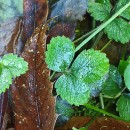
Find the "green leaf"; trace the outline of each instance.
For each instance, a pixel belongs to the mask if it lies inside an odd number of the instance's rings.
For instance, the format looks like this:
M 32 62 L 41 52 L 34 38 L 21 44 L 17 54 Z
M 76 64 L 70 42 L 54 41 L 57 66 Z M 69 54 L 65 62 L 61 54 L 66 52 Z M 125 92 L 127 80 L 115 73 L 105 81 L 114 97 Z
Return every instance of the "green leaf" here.
M 69 66 L 72 61 L 73 57 L 74 57 L 75 49 L 74 45 L 70 39 L 63 36 L 62 37 L 58 36 L 56 37 L 51 39 L 50 43 L 47 47 L 46 58 L 45 60 L 47 64 L 49 69 L 59 72 L 64 72 Z
M 0 74 L 1 74 L 3 66 L 2 59 L 0 59 Z
M 118 69 L 121 75 L 124 76 L 124 72 L 126 68 L 129 63 L 129 62 L 124 60 L 120 60 L 118 67 Z
M 2 69 L 2 71 L 0 75 L 0 95 L 3 91 L 4 93 L 8 87 L 9 89 L 9 86 L 12 82 L 12 76 L 10 72 L 7 68 L 3 68 L 5 69 Z
M 89 89 L 90 88 L 92 98 L 93 97 L 97 97 L 102 89 L 103 85 L 108 77 L 108 74 L 107 74 L 104 76 L 99 80 L 91 84 L 88 84 Z
M 116 12 L 124 6 L 130 1 L 128 0 L 119 0 L 117 4 L 116 5 L 115 12 Z M 122 12 L 120 16 L 122 16 L 124 18 L 128 20 L 130 20 L 130 7 L 129 7 L 123 12 Z
M 78 129 L 74 127 L 73 126 L 72 130 L 88 130 L 84 127 Z
M 108 73 L 109 69 L 109 62 L 108 58 L 107 58 L 105 53 L 102 53 L 99 51 L 91 49 L 87 50 L 86 52 L 86 50 L 82 51 L 75 60 L 71 67 L 71 72 L 78 78 L 82 79 L 87 83 L 93 83 L 99 80 Z
M 124 72 L 124 79 L 126 87 L 130 90 L 130 64 L 128 64 Z
M 130 26 L 129 22 L 130 18 L 130 7 L 128 7 L 121 15 L 114 20 L 108 25 L 105 27 L 104 31 L 108 36 L 109 39 L 114 39 L 115 41 L 123 43 L 123 44 L 129 42 L 130 40 Z M 120 0 L 116 3 L 115 7 L 112 7 L 110 3 L 110 0 L 104 0 L 104 3 L 90 2 L 88 5 L 88 10 L 95 19 L 100 21 L 104 22 L 108 19 L 115 13 L 120 9 L 126 5 L 129 1 L 130 0 Z
M 28 69 L 28 63 L 26 61 L 25 62 L 23 58 L 19 57 L 16 56 L 18 55 L 9 54 L 5 54 L 7 55 L 4 55 L 2 59 L 2 63 L 4 64 L 4 67 L 8 68 L 11 73 L 12 77 L 20 76 L 20 75 L 25 73 Z
M 130 24 L 125 20 L 121 18 L 116 18 L 116 19 L 112 21 L 109 25 L 106 26 L 104 30 L 105 32 L 106 33 L 107 33 L 109 39 L 113 39 L 118 42 L 118 41 L 124 44 L 125 43 L 129 42 L 130 38 Z
M 75 110 L 74 110 L 72 105 L 70 105 L 67 101 L 60 98 L 60 96 L 57 96 L 56 101 L 56 113 L 59 115 L 56 122 L 56 128 L 58 126 L 62 126 L 75 114 Z
M 73 104 L 78 106 L 87 103 L 90 97 L 90 93 L 89 88 L 88 88 L 86 83 L 85 83 L 79 79 L 72 75 L 68 75 L 70 74 L 66 75 L 63 75 L 59 77 L 55 84 L 55 89 L 56 87 L 57 94 L 61 96 L 61 98 L 68 101 L 68 103 Z
M 106 81 L 103 85 L 103 89 L 102 90 L 103 94 L 109 96 L 110 97 L 114 97 L 120 92 L 121 92 L 122 79 L 121 76 L 118 71 L 116 67 L 111 65 L 109 71 L 109 75 L 107 80 Z
M 65 100 L 63 100 L 58 96 L 56 99 L 56 113 L 57 113 L 61 115 L 61 114 L 69 118 L 73 116 L 74 112 L 75 112 L 71 105 Z
M 126 121 L 130 121 L 130 92 L 129 94 L 125 94 L 121 96 L 117 102 L 117 109 L 116 107 L 117 111 L 119 111 L 119 114 L 122 119 Z
M 6 92 L 4 91 L 9 88 L 9 87 L 12 82 L 12 78 L 17 76 L 21 76 L 20 75 L 25 73 L 28 69 L 28 63 L 23 60 L 23 58 L 19 57 L 17 57 L 17 55 L 10 54 L 6 54 L 6 56 L 5 54 L 1 60 L 0 58 L 0 66 L 1 70 L 0 77 L 0 95 L 2 92 Z
M 109 1 L 110 0 L 104 0 L 104 4 L 93 2 L 94 1 L 88 2 L 88 12 L 91 13 L 91 17 L 92 16 L 96 19 L 94 20 L 98 20 L 103 21 L 108 19 L 110 15 L 111 5 Z

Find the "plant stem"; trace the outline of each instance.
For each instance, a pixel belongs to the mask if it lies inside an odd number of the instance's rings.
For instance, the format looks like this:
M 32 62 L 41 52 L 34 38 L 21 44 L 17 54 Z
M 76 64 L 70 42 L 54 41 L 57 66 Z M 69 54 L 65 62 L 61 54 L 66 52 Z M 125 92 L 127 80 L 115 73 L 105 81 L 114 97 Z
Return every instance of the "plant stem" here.
M 112 97 L 111 96 L 103 95 L 104 98 L 110 98 L 108 99 L 112 98 L 110 99 L 115 99 L 121 96 L 124 91 L 125 91 L 126 87 L 125 87 L 120 91 L 122 92 L 119 92 L 116 96 Z
M 94 47 L 95 49 L 100 40 L 104 32 L 102 30 L 97 37 L 93 45 L 93 49 Z
M 106 115 L 114 118 L 118 120 L 122 120 L 121 119 L 120 117 L 110 113 L 106 111 L 96 107 L 89 104 L 85 104 L 84 106 L 88 108 L 96 111 L 102 113 Z
M 52 79 L 56 72 L 54 71 L 50 77 L 50 81 Z
M 118 16 L 125 10 L 130 6 L 130 2 L 127 3 L 129 4 L 127 4 L 117 12 L 108 20 L 99 27 L 98 27 L 94 33 L 93 33 L 86 39 L 78 46 L 77 47 L 75 51 L 76 52 L 81 48 L 87 43 L 88 43 L 89 39 L 90 40 L 98 33 L 103 29 L 110 23 Z
M 88 129 L 95 120 L 95 119 L 101 115 L 101 113 L 97 112 L 89 121 L 85 126 L 86 129 Z M 111 101 L 109 101 L 106 106 L 105 109 L 106 110 L 110 105 Z
M 100 98 L 101 108 L 104 109 L 104 102 L 103 98 L 102 93 L 100 93 L 99 98 Z
M 103 49 L 102 47 L 101 52 L 102 52 L 110 45 L 112 40 L 109 40 L 105 45 L 104 47 L 103 45 Z
M 79 41 L 93 33 L 96 29 L 93 30 L 85 34 L 79 38 L 72 42 L 75 43 Z
M 96 21 L 93 17 L 92 24 L 92 29 L 94 30 L 96 27 Z M 95 37 L 93 37 L 92 42 L 93 44 L 95 40 Z
M 96 113 L 89 121 L 86 125 L 85 128 L 88 129 L 90 127 L 97 117 L 99 117 L 101 113 Z

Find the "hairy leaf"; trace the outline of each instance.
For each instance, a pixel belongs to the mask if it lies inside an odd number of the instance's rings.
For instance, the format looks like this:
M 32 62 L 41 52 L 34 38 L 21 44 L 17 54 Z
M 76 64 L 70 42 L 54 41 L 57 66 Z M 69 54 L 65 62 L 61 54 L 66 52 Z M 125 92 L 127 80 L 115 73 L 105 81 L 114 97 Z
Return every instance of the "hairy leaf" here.
M 122 60 L 120 60 L 118 67 L 118 69 L 121 75 L 124 76 L 124 72 L 128 64 L 129 64 L 128 61 Z
M 67 117 L 71 117 L 74 113 L 74 109 L 72 107 L 67 101 L 63 100 L 59 97 L 57 97 L 56 104 L 56 112 L 59 114 L 63 115 Z
M 24 61 L 24 59 L 20 57 L 17 57 L 17 55 L 9 54 L 5 54 L 7 55 L 4 55 L 2 59 L 2 64 L 3 62 L 4 67 L 8 68 L 8 69 L 13 77 L 20 76 L 20 75 L 25 73 L 28 69 L 28 63 Z
M 128 64 L 124 72 L 124 79 L 126 87 L 130 90 L 130 64 Z
M 103 85 L 108 77 L 108 74 L 107 74 L 104 76 L 99 80 L 93 83 L 89 84 L 88 83 L 88 87 L 89 87 L 91 92 L 91 96 L 96 97 L 98 96 L 103 87 Z
M 130 7 L 128 7 L 121 15 L 114 20 L 108 25 L 105 27 L 104 31 L 108 36 L 109 39 L 113 39 L 118 42 L 118 41 L 124 44 L 125 43 L 129 42 L 130 38 L 130 25 L 127 20 L 129 20 L 130 18 L 129 14 L 130 10 Z M 115 13 L 129 2 L 129 0 L 121 0 L 117 1 L 117 5 L 116 3 L 115 8 L 112 7 L 109 0 L 105 0 L 103 3 L 91 2 L 90 0 L 89 5 L 89 6 L 88 10 L 95 19 L 98 20 L 105 22 L 107 20 Z
M 97 51 L 95 50 L 91 49 L 89 50 L 85 50 L 81 52 L 75 60 L 71 67 L 71 70 L 74 75 L 78 78 L 82 79 L 87 83 L 93 83 L 99 80 L 108 73 L 109 69 L 109 61 L 105 54 L 100 52 L 101 51 Z
M 96 3 L 92 1 L 88 2 L 88 12 L 92 13 L 91 14 L 91 16 L 92 16 L 96 19 L 94 20 L 98 20 L 103 21 L 108 19 L 110 15 L 111 5 L 109 0 L 104 0 L 104 4 L 98 3 Z
M 0 79 L 0 95 L 3 91 L 4 93 L 6 89 L 9 88 L 9 87 L 12 82 L 12 78 L 17 76 L 21 76 L 20 75 L 25 73 L 28 69 L 28 65 L 27 62 L 25 62 L 22 58 L 18 57 L 16 56 L 18 55 L 9 54 L 5 54 L 7 55 L 4 55 L 2 59 L 0 61 L 1 70 Z
M 118 71 L 117 68 L 111 65 L 109 71 L 109 75 L 106 81 L 103 85 L 103 89 L 102 90 L 103 94 L 108 95 L 106 96 L 112 97 L 116 96 L 119 92 L 121 92 L 122 79 L 121 76 Z
M 64 72 L 69 66 L 72 61 L 73 57 L 74 57 L 74 53 L 75 49 L 74 45 L 69 38 L 67 38 L 63 36 L 62 37 L 58 36 L 56 38 L 52 38 L 49 45 L 47 47 L 46 58 L 46 62 L 49 68 L 52 70 L 60 72 Z
M 3 68 L 1 73 L 0 76 L 0 95 L 1 93 L 6 91 L 6 88 L 7 90 L 12 82 L 12 75 L 9 70 L 10 69 L 4 68 Z
M 126 121 L 130 121 L 130 115 L 129 117 L 130 113 L 130 94 L 126 94 L 122 95 L 119 99 L 117 103 L 117 111 L 119 111 L 119 114 L 122 119 Z
M 60 95 L 62 99 L 66 100 L 71 104 L 78 105 L 76 106 L 81 105 L 82 105 L 86 103 L 86 101 L 87 103 L 90 97 L 90 93 L 89 89 L 86 84 L 87 83 L 85 83 L 79 79 L 78 80 L 75 76 L 71 75 L 63 75 L 56 81 L 55 86 L 56 90 L 58 95 Z
M 119 41 L 124 44 L 125 43 L 127 43 L 130 39 L 130 24 L 125 20 L 121 18 L 116 18 L 116 19 L 112 21 L 109 25 L 106 26 L 104 30 L 105 32 L 106 33 L 107 33 L 109 39 L 113 39 L 118 42 Z
M 130 1 L 128 0 L 119 0 L 117 4 L 116 5 L 115 12 L 116 12 L 124 6 Z M 130 7 L 128 7 L 125 11 L 120 14 L 120 16 L 122 16 L 124 18 L 128 20 L 130 20 L 130 14 L 129 16 L 130 12 Z
M 56 122 L 56 126 L 62 126 L 73 116 L 75 112 L 72 105 L 70 105 L 67 101 L 62 99 L 58 96 L 56 102 L 56 113 L 59 114 L 58 118 Z

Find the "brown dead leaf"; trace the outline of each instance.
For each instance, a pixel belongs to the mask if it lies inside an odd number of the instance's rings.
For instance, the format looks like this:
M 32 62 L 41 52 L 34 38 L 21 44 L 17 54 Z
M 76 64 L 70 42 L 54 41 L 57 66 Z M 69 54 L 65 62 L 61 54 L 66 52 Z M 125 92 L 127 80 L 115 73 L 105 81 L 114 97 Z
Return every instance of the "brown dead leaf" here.
M 40 24 L 44 23 L 48 15 L 48 0 L 24 0 L 24 4 L 23 19 L 24 23 L 23 32 L 24 32 L 23 35 L 23 39 L 24 43 L 28 38 L 30 38 L 35 28 L 39 26 Z
M 45 22 L 46 19 L 48 15 L 48 1 L 46 0 L 36 0 L 35 7 L 36 5 L 36 14 L 35 12 L 36 16 L 35 23 L 36 27 Z
M 63 36 L 63 35 L 70 38 L 72 41 L 75 37 L 75 30 L 76 24 L 72 23 L 58 23 L 52 27 L 49 32 L 47 40 L 47 43 L 49 43 L 51 38 L 54 37 L 59 36 Z
M 49 80 L 50 72 L 47 68 L 47 66 L 45 62 L 45 56 L 46 36 L 45 34 L 47 26 L 45 25 L 42 27 L 38 27 L 35 32 L 32 36 L 28 41 L 29 42 L 25 45 L 25 49 L 23 52 L 21 56 L 29 63 L 29 70 L 26 74 L 21 76 L 15 80 L 15 84 L 12 85 L 12 93 L 14 106 L 15 120 L 15 130 L 53 130 L 56 118 L 55 113 L 55 99 L 52 95 L 52 85 L 50 81 Z
M 108 117 L 98 117 L 89 128 L 88 130 L 130 130 L 130 123 L 125 122 L 120 120 L 118 120 Z M 54 129 L 57 130 L 72 130 L 72 127 L 79 128 L 85 126 L 87 123 L 91 118 L 89 117 L 73 117 L 65 126 L 57 128 Z

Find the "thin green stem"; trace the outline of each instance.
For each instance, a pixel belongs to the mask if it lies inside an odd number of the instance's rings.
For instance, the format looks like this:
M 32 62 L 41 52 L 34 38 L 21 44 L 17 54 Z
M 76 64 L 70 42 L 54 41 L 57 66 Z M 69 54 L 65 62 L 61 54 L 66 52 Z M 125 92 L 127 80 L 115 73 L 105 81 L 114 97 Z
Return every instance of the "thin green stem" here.
M 103 49 L 102 47 L 101 52 L 102 52 L 110 45 L 112 40 L 109 40 L 105 45 L 104 47 L 103 45 Z
M 92 29 L 93 31 L 96 27 L 96 21 L 93 17 L 92 24 Z M 93 44 L 95 40 L 95 37 L 93 37 L 92 42 Z
M 96 118 L 100 116 L 101 113 L 96 113 L 89 121 L 86 125 L 85 128 L 87 129 L 92 125 Z
M 78 46 L 77 47 L 75 51 L 76 52 L 81 48 L 87 43 L 88 43 L 89 39 L 90 40 L 98 33 L 102 30 L 110 23 L 118 16 L 125 10 L 130 6 L 130 2 L 127 3 L 129 4 L 127 4 L 116 13 L 108 20 L 99 27 L 101 28 L 95 29 L 97 30 L 93 33 L 86 39 Z
M 81 40 L 93 33 L 96 29 L 93 30 L 85 34 L 79 38 L 72 42 L 75 43 L 76 43 Z
M 102 30 L 97 37 L 93 45 L 93 48 L 97 48 L 96 47 L 100 40 L 103 35 L 104 32 Z
M 86 129 L 88 129 L 95 120 L 95 119 L 101 115 L 101 113 L 97 112 L 89 121 L 85 126 Z M 110 105 L 111 103 L 111 101 L 109 101 L 104 109 L 106 110 Z
M 116 96 L 112 97 L 111 96 L 103 95 L 104 98 L 108 98 L 115 99 L 121 96 L 124 91 L 125 91 L 126 87 L 125 87 L 120 91 L 122 92 L 119 92 Z
M 85 104 L 84 106 L 88 108 L 98 112 L 106 115 L 114 118 L 118 120 L 122 120 L 121 119 L 120 117 L 110 113 L 106 111 L 96 107 L 89 104 Z
M 103 98 L 102 93 L 100 93 L 99 98 L 100 98 L 101 108 L 104 109 L 104 102 Z
M 50 81 L 52 79 L 56 72 L 54 71 L 50 77 Z

